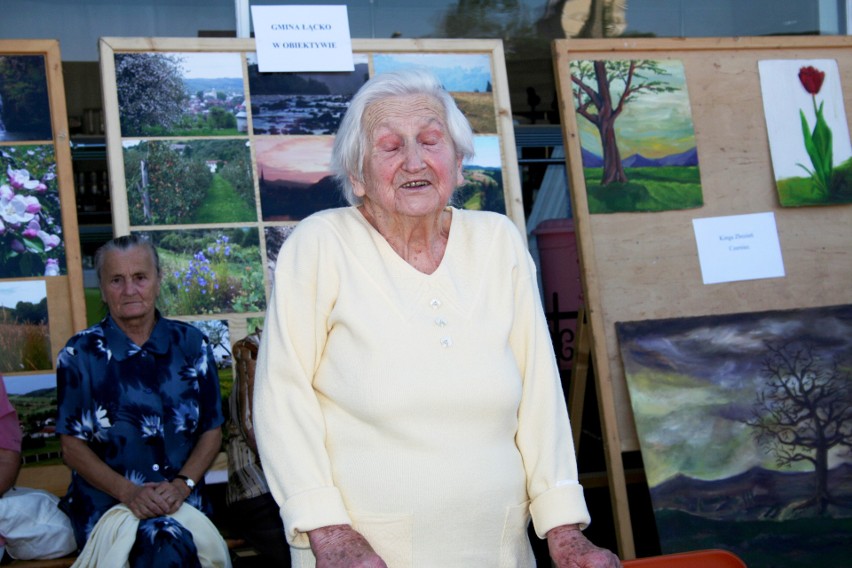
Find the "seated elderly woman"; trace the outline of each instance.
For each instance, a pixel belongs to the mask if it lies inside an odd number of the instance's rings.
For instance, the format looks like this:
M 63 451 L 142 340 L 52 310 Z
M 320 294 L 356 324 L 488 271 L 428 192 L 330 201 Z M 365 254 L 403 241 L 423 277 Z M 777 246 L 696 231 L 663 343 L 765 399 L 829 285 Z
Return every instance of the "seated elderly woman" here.
M 109 313 L 101 322 L 72 337 L 59 355 L 57 371 L 58 409 L 57 425 L 64 461 L 72 470 L 72 482 L 60 505 L 72 521 L 84 565 L 176 566 L 231 565 L 226 545 L 206 515 L 212 511 L 204 490 L 204 475 L 220 449 L 223 418 L 218 377 L 211 348 L 205 336 L 192 325 L 162 317 L 156 307 L 160 286 L 159 254 L 149 240 L 133 235 L 113 239 L 96 251 L 95 266 L 102 297 Z
M 504 215 L 459 209 L 450 205 L 455 188 L 463 183 L 462 162 L 474 153 L 471 126 L 435 77 L 424 69 L 377 74 L 354 97 L 337 133 L 331 162 L 351 207 L 323 211 L 300 222 L 280 250 L 259 355 L 254 402 L 256 439 L 272 493 L 280 505 L 294 566 L 355 567 L 527 567 L 536 564 L 526 530 L 531 518 L 558 568 L 620 566 L 613 553 L 595 546 L 580 532 L 590 521 L 577 473 L 564 397 L 537 286 L 535 267 L 520 233 Z

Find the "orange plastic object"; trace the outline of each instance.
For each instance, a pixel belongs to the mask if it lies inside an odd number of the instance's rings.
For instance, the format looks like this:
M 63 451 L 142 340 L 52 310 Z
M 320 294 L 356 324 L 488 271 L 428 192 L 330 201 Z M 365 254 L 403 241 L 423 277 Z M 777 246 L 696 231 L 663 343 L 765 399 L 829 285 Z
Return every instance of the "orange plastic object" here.
M 727 551 L 714 549 L 672 554 L 622 561 L 624 568 L 747 568 L 746 564 L 736 555 Z

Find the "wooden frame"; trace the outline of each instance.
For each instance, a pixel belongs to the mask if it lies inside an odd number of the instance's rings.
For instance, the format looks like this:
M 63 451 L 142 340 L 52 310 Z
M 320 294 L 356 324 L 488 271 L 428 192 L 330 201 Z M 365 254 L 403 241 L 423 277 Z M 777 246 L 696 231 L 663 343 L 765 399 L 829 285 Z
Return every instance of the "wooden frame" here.
M 268 258 L 267 241 L 263 232 L 275 227 L 290 227 L 296 223 L 291 220 L 266 220 L 259 188 L 264 173 L 258 173 L 258 147 L 273 140 L 296 138 L 254 132 L 254 117 L 250 116 L 246 135 L 236 138 L 250 140 L 254 170 L 253 181 L 257 211 L 257 221 L 235 223 L 139 226 L 131 223 L 122 147 L 131 137 L 123 136 L 116 79 L 116 55 L 131 53 L 235 53 L 241 57 L 246 95 L 245 109 L 250 111 L 252 104 L 248 58 L 254 56 L 255 44 L 253 39 L 119 38 L 102 38 L 100 42 L 100 61 L 103 86 L 106 131 L 114 229 L 116 235 L 151 229 L 173 231 L 218 227 L 257 230 L 261 244 L 261 255 L 264 261 Z M 354 39 L 353 54 L 367 58 L 370 75 L 375 74 L 375 58 L 386 55 L 433 54 L 448 56 L 486 55 L 489 62 L 491 97 L 493 101 L 493 120 L 499 145 L 505 213 L 525 232 L 524 217 L 502 42 L 498 40 L 372 40 Z M 227 313 L 233 338 L 245 336 L 245 318 L 263 316 L 263 309 L 252 311 Z M 268 295 L 270 277 L 266 274 L 266 289 Z
M 553 43 L 554 58 L 585 298 L 592 335 L 592 352 L 614 515 L 620 552 L 625 560 L 635 556 L 622 453 L 639 449 L 614 327 L 615 322 L 844 304 L 852 300 L 852 264 L 848 260 L 848 246 L 852 239 L 849 206 L 784 209 L 779 205 L 771 164 L 759 81 L 757 61 L 765 59 L 836 59 L 839 65 L 848 117 L 852 103 L 852 38 L 841 36 L 822 37 L 558 40 Z M 704 205 L 697 209 L 651 213 L 589 214 L 570 72 L 570 61 L 612 59 L 680 60 L 684 64 L 697 140 Z M 786 272 L 786 277 L 703 286 L 692 225 L 692 219 L 771 211 L 776 219 Z
M 50 179 L 47 189 L 40 189 L 43 197 L 53 192 L 52 185 L 55 181 L 61 213 L 51 211 L 50 215 L 59 215 L 61 219 L 60 246 L 64 246 L 64 267 L 62 259 L 52 258 L 61 264 L 57 275 L 3 273 L 0 277 L 7 285 L 10 280 L 35 283 L 43 282 L 46 290 L 50 346 L 50 369 L 17 373 L 6 370 L 5 375 L 25 375 L 40 372 L 52 372 L 57 356 L 69 337 L 86 326 L 86 318 L 81 259 L 70 145 L 59 43 L 55 40 L 0 40 L 0 57 L 43 56 L 47 94 L 47 103 L 52 137 L 26 137 L 16 140 L 0 140 L 0 151 L 7 152 L 27 147 L 30 153 L 40 146 L 53 153 L 55 171 L 46 175 L 43 180 Z M 41 267 L 41 263 L 51 258 L 50 245 L 45 241 L 42 253 L 29 248 L 20 255 L 36 255 L 41 257 L 34 270 L 48 274 L 54 272 Z M 4 157 L 1 183 L 7 183 L 7 161 Z

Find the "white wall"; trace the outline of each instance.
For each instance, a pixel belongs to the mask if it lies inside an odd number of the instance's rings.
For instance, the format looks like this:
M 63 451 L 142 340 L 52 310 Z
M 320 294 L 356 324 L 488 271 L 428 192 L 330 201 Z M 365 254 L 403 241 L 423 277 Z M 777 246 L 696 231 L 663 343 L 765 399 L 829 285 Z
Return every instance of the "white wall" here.
M 7 39 L 59 39 L 62 61 L 98 61 L 97 43 L 99 38 L 107 36 L 140 37 L 197 37 L 199 30 L 236 31 L 235 0 L 0 0 L 0 37 Z

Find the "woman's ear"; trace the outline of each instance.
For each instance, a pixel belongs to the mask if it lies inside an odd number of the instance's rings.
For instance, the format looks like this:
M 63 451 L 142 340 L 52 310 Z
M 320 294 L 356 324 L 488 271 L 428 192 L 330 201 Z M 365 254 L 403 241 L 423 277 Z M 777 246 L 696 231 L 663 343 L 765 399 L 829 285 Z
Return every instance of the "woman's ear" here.
M 457 160 L 457 188 L 464 184 L 463 167 L 463 157 L 459 157 Z
M 350 184 L 352 185 L 354 195 L 359 198 L 363 198 L 366 194 L 365 187 L 363 181 L 359 180 L 353 175 L 349 177 Z

